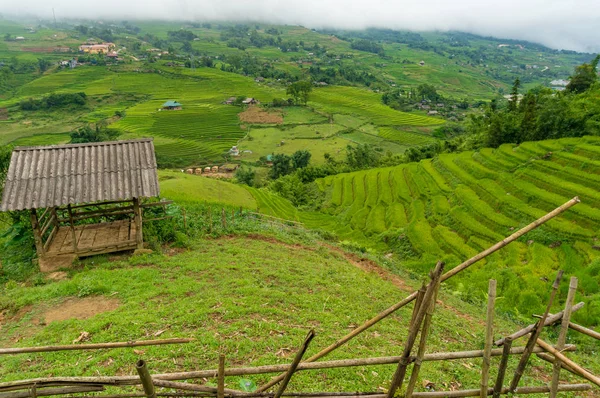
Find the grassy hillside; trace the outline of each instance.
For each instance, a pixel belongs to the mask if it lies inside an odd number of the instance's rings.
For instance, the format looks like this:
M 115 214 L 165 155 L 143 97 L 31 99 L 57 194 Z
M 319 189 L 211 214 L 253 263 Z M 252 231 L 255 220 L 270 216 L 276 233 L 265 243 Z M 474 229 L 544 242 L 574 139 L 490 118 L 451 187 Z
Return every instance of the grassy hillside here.
M 320 212 L 298 212 L 282 211 L 277 215 L 302 220 L 306 226 L 335 232 L 342 240 L 354 241 L 363 246 L 391 252 L 406 266 L 421 272 L 427 271 L 428 264 L 438 259 L 444 259 L 450 264 L 457 264 L 484 249 L 575 196 L 580 196 L 581 203 L 514 244 L 502 254 L 496 254 L 465 276 L 453 282 L 453 288 L 466 299 L 473 299 L 486 289 L 487 278 L 493 276 L 499 279 L 500 295 L 508 298 L 499 304 L 504 310 L 515 313 L 532 309 L 541 311 L 547 294 L 541 288 L 559 269 L 580 277 L 580 296 L 588 305 L 575 317 L 580 321 L 597 324 L 600 317 L 600 252 L 597 247 L 598 231 L 600 224 L 600 195 L 597 189 L 600 178 L 600 138 L 586 137 L 581 139 L 567 139 L 524 143 L 520 146 L 504 145 L 496 150 L 485 149 L 475 152 L 441 155 L 437 158 L 391 168 L 377 169 L 333 176 L 317 181 L 326 199 Z M 267 195 L 257 199 L 259 209 L 285 209 L 280 202 L 276 207 Z
M 192 250 L 169 256 L 149 255 L 138 257 L 98 257 L 84 261 L 60 281 L 40 281 L 34 286 L 7 285 L 2 292 L 3 319 L 0 346 L 24 346 L 52 344 L 69 344 L 84 331 L 89 332 L 89 342 L 124 341 L 162 337 L 194 337 L 195 341 L 187 345 L 144 347 L 135 349 L 48 353 L 5 356 L 0 366 L 4 381 L 49 375 L 59 376 L 135 374 L 133 365 L 138 358 L 147 359 L 151 373 L 215 368 L 219 352 L 226 355 L 228 366 L 287 363 L 310 327 L 318 333 L 306 355 L 311 355 L 401 298 L 420 283 L 403 273 L 404 282 L 385 273 L 366 272 L 356 266 L 358 259 L 304 235 L 287 236 L 280 234 L 285 243 L 265 236 L 231 237 L 193 242 Z M 428 352 L 481 349 L 484 337 L 483 313 L 481 307 L 464 303 L 443 291 L 435 316 Z M 295 375 L 289 387 L 290 391 L 375 391 L 390 384 L 394 365 L 302 372 Z M 395 355 L 400 352 L 412 308 L 405 308 L 383 321 L 327 358 L 334 359 Z M 427 362 L 423 367 L 420 380 L 432 380 L 438 390 L 454 387 L 475 388 L 479 385 L 479 359 L 444 363 Z M 593 370 L 599 369 L 583 343 L 573 358 Z M 550 368 L 534 357 L 535 372 L 526 372 L 522 385 L 542 384 L 536 377 L 537 370 Z M 520 326 L 500 317 L 497 322 L 497 337 L 515 330 Z M 227 378 L 227 387 L 239 388 L 239 377 Z M 257 384 L 268 380 L 268 375 L 250 377 Z M 465 319 L 472 325 L 468 330 L 464 328 Z M 374 263 L 362 262 L 376 268 Z

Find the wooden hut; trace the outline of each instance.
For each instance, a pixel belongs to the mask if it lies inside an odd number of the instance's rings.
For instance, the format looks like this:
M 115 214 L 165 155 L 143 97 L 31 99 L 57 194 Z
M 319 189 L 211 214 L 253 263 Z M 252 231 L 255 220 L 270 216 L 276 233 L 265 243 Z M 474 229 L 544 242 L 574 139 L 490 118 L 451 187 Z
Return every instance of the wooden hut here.
M 134 249 L 143 247 L 142 219 L 143 207 L 152 206 L 156 203 L 141 204 L 140 199 L 159 196 L 156 160 L 152 138 L 126 141 L 27 147 L 17 147 L 13 150 L 0 207 L 1 211 L 29 210 L 34 234 L 36 250 L 40 258 L 68 255 L 78 257 Z

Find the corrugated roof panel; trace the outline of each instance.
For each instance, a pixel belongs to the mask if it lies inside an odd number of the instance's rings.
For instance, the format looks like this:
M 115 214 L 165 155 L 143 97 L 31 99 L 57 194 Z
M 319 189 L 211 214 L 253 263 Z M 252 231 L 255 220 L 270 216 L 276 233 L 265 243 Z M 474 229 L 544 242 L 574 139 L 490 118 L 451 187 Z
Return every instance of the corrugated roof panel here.
M 159 195 L 159 189 L 156 166 L 156 161 L 152 139 L 33 147 L 17 147 L 13 151 L 4 189 L 0 210 L 5 211 L 60 206 L 71 204 L 130 199 L 136 197 L 150 197 Z

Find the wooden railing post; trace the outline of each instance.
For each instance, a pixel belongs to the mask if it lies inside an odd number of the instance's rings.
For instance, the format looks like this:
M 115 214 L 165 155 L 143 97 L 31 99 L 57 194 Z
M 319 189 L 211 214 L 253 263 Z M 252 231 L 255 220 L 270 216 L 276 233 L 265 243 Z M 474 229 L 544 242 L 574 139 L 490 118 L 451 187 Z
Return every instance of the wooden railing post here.
M 145 393 L 147 398 L 156 398 L 156 394 L 153 382 L 146 365 L 146 361 L 139 359 L 136 364 L 136 369 L 140 378 Z
M 142 216 L 142 211 L 140 205 L 139 198 L 133 198 L 134 216 L 135 223 L 136 227 L 136 243 L 138 249 L 143 249 L 143 245 Z
M 38 256 L 39 257 L 43 256 L 45 252 L 42 240 L 40 229 L 39 221 L 37 215 L 36 209 L 31 209 L 30 216 L 32 227 L 35 245 Z

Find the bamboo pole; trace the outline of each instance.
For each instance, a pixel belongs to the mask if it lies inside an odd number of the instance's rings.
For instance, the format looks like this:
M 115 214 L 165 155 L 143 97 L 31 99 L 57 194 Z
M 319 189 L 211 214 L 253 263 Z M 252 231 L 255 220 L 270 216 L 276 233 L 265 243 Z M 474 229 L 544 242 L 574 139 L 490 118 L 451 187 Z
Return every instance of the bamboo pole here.
M 549 344 L 538 338 L 536 343 L 553 355 L 561 360 L 561 362 L 565 364 L 573 370 L 578 374 L 583 377 L 595 384 L 600 386 L 600 377 L 594 375 L 568 358 L 558 350 Z
M 524 352 L 521 357 L 510 385 L 509 390 L 514 393 L 522 376 L 535 346 L 537 340 L 541 333 L 550 310 L 559 287 L 560 282 L 564 271 L 559 270 L 552 287 L 552 291 L 545 311 L 543 317 L 539 320 L 528 341 Z
M 75 387 L 49 388 L 39 389 L 35 388 L 35 390 L 29 391 L 24 391 L 4 393 L 0 394 L 0 398 L 28 398 L 34 395 L 38 397 L 43 396 L 62 395 L 67 394 L 78 393 L 97 392 L 104 391 L 104 386 L 77 386 Z
M 225 229 L 226 229 L 227 225 L 226 219 L 226 215 L 224 207 L 222 209 L 221 216 L 222 228 Z
M 77 253 L 78 248 L 77 247 L 77 242 L 74 223 L 73 215 L 71 207 L 70 203 L 69 205 L 68 203 L 67 208 L 69 221 L 70 231 L 71 229 L 72 243 L 74 253 Z
M 485 344 L 482 368 L 481 390 L 480 397 L 483 398 L 487 397 L 488 391 L 489 374 L 491 353 L 493 342 L 493 324 L 496 293 L 496 280 L 489 280 L 488 293 L 488 301 L 486 321 L 486 327 Z
M 140 359 L 136 363 L 136 371 L 137 371 L 147 398 L 156 398 L 155 390 L 152 378 L 150 375 L 145 361 Z
M 503 346 L 503 350 L 498 372 L 495 384 L 493 388 L 493 398 L 498 398 L 502 392 L 504 380 L 506 372 L 509 356 L 512 351 L 512 338 L 507 337 Z
M 307 335 L 302 345 L 296 355 L 286 374 L 279 387 L 279 388 L 273 398 L 281 398 L 282 394 L 284 393 L 287 386 L 303 357 L 310 343 L 315 335 L 314 330 L 310 330 Z
M 556 345 L 557 350 L 562 350 L 566 342 L 566 338 L 568 332 L 572 306 L 574 301 L 578 283 L 578 279 L 575 277 L 571 277 L 567 299 L 565 305 L 564 314 L 561 323 L 561 327 Z M 561 365 L 560 359 L 556 358 L 553 367 L 553 374 L 550 392 L 549 398 L 556 398 L 560 375 Z
M 195 340 L 194 339 L 188 338 L 173 338 L 171 339 L 137 341 L 105 343 L 73 345 L 51 346 L 28 347 L 14 348 L 0 348 L 0 355 L 29 353 L 48 352 L 75 350 L 106 349 L 129 347 L 148 346 L 154 345 L 177 344 L 187 343 Z
M 414 394 L 414 398 L 447 398 L 470 397 L 477 397 L 480 393 L 480 389 L 471 389 L 473 390 L 450 391 L 423 392 Z M 521 387 L 516 389 L 515 394 L 521 395 L 534 394 L 541 394 L 549 392 L 549 386 L 536 386 L 534 387 Z M 559 386 L 559 391 L 563 392 L 578 391 L 587 391 L 591 389 L 591 386 L 587 384 L 565 384 Z M 504 395 L 510 393 L 508 388 L 504 388 L 501 393 Z M 488 394 L 492 391 L 489 389 Z
M 435 295 L 436 288 L 440 282 L 441 275 L 444 268 L 444 263 L 439 260 L 431 275 L 431 280 L 428 286 L 421 305 L 415 318 L 414 323 L 409 331 L 409 334 L 405 343 L 404 349 L 391 383 L 387 396 L 387 398 L 393 398 L 397 390 L 401 389 L 408 365 L 410 362 L 410 355 L 418 333 L 420 326 L 424 319 L 426 312 L 429 307 L 431 302 Z
M 515 340 L 519 338 L 532 332 L 535 327 L 538 323 L 534 323 L 510 335 L 511 339 Z M 564 311 L 561 311 L 553 315 L 549 315 L 546 320 L 544 326 L 548 326 L 553 324 L 561 320 L 564 314 Z M 572 307 L 572 313 L 577 311 L 584 307 L 584 302 L 580 302 Z M 497 346 L 503 346 L 506 337 L 496 341 L 494 344 Z
M 121 386 L 141 384 L 138 376 L 113 376 L 111 377 L 51 377 L 30 379 L 0 383 L 0 391 L 10 391 L 29 388 L 36 383 L 38 387 L 67 385 L 101 385 Z M 364 358 L 313 362 L 302 362 L 297 366 L 297 371 L 306 370 L 313 370 L 360 366 L 371 366 L 397 364 L 402 356 L 385 357 Z M 286 364 L 268 365 L 253 367 L 230 368 L 225 370 L 225 376 L 240 376 L 284 372 L 288 370 L 290 365 Z M 164 381 L 209 378 L 216 377 L 218 369 L 173 373 L 155 374 L 152 379 Z M 423 362 L 479 358 L 483 357 L 483 350 L 474 350 L 470 351 L 446 352 L 424 354 Z M 524 347 L 517 347 L 510 350 L 510 355 L 518 355 L 524 353 Z M 499 356 L 503 354 L 503 349 L 492 349 L 492 356 Z M 563 351 L 575 351 L 575 345 L 567 345 Z M 542 347 L 535 347 L 534 353 L 546 352 Z
M 581 333 L 593 338 L 600 340 L 600 333 L 591 329 L 585 327 L 572 322 L 569 322 L 569 328 L 570 328 Z
M 475 263 L 495 252 L 534 229 L 535 229 L 580 202 L 579 197 L 574 198 L 526 226 L 499 242 L 457 266 L 453 269 L 442 276 L 441 281 L 443 282 L 466 269 Z M 343 337 L 317 353 L 306 360 L 306 362 L 313 362 L 327 355 L 343 345 L 361 333 L 417 298 L 417 292 L 413 292 L 409 296 L 388 308 L 364 323 Z M 283 375 L 279 375 L 264 385 L 259 387 L 256 391 L 263 392 L 283 379 Z
M 219 354 L 219 361 L 217 379 L 217 398 L 224 398 L 224 394 L 225 386 L 224 388 L 225 368 L 225 357 L 222 353 L 220 356 Z
M 550 354 L 543 352 L 545 353 L 536 353 L 536 356 L 541 359 L 552 364 L 554 364 L 556 358 L 554 357 Z M 564 369 L 573 374 L 579 376 L 576 371 L 569 367 L 563 363 L 561 363 L 561 368 Z
M 409 323 L 409 328 L 412 328 L 414 324 L 415 319 L 419 309 L 422 303 L 423 297 L 425 294 L 426 289 L 426 285 L 423 283 L 420 289 L 418 290 L 417 295 L 411 316 L 411 319 Z
M 133 198 L 134 219 L 136 227 L 136 243 L 138 249 L 143 249 L 143 234 L 142 209 L 140 206 L 140 202 L 139 198 Z
M 203 392 L 208 393 L 213 395 L 218 394 L 218 388 L 202 385 L 163 380 L 153 377 L 153 382 L 156 387 L 168 388 L 187 391 Z M 230 395 L 235 394 L 239 394 L 242 392 L 237 390 L 227 389 L 224 388 L 223 393 Z

